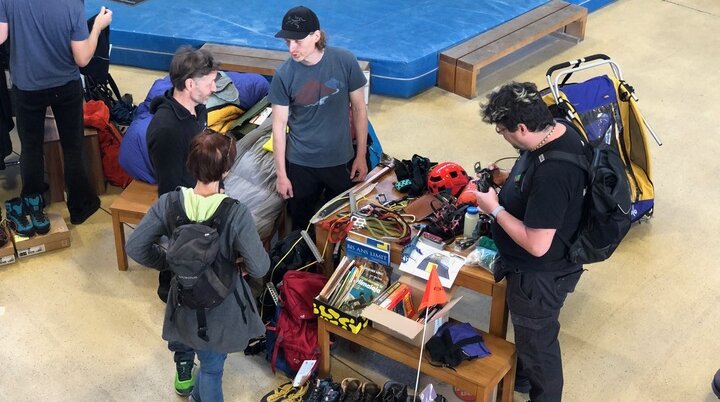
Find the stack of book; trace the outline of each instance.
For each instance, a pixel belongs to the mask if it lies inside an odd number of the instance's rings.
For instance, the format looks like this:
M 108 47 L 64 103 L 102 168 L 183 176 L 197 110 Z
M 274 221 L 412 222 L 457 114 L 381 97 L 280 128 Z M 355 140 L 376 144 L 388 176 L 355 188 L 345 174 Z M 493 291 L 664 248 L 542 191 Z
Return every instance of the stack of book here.
M 359 316 L 362 309 L 371 304 L 386 288 L 389 282 L 389 275 L 385 266 L 364 259 L 348 260 L 344 257 L 333 276 L 319 296 L 326 303 L 350 315 Z
M 377 297 L 374 303 L 384 308 L 395 312 L 408 318 L 413 318 L 416 313 L 411 294 L 410 287 L 406 284 L 397 281 L 390 286 L 382 293 Z

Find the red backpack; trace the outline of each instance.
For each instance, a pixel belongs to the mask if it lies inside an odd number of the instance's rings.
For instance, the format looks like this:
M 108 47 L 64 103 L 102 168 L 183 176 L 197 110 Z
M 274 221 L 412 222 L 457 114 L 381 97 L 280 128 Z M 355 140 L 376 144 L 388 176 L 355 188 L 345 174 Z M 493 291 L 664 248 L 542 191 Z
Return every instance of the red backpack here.
M 280 298 L 282 306 L 275 330 L 277 334 L 272 353 L 271 366 L 274 372 L 279 350 L 283 352 L 288 368 L 294 372 L 298 371 L 304 360 L 319 358 L 317 318 L 313 313 L 313 300 L 320 292 L 328 280 L 323 275 L 301 271 L 289 271 L 284 275 L 280 292 Z

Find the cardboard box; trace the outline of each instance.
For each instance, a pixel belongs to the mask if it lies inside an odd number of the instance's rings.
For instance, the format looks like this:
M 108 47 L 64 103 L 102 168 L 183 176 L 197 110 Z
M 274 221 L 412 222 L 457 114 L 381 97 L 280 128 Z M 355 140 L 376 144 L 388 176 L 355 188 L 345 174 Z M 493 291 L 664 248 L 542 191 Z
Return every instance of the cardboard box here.
M 326 288 L 313 300 L 313 312 L 320 318 L 351 332 L 356 334 L 368 325 L 371 320 L 374 328 L 418 346 L 422 343 L 423 324 L 373 303 L 366 307 L 359 316 L 353 316 L 328 304 L 326 299 L 322 296 L 327 289 L 334 289 L 340 277 L 347 271 L 342 268 L 347 261 L 344 259 L 329 280 Z M 448 314 L 450 310 L 462 297 L 452 298 L 441 310 L 437 312 L 429 323 L 426 332 L 426 340 L 435 333 L 440 326 L 448 320 Z M 421 300 L 425 287 L 425 281 L 410 275 L 402 275 L 399 280 L 410 287 L 413 301 L 417 303 Z
M 363 310 L 362 317 L 372 321 L 373 328 L 405 341 L 419 347 L 422 342 L 423 325 L 412 319 L 403 316 L 392 311 L 381 307 L 375 304 L 372 304 Z M 435 334 L 441 325 L 445 323 L 449 318 L 449 312 L 462 297 L 451 298 L 446 305 L 433 316 L 427 327 L 425 337 L 425 341 Z M 410 275 L 401 275 L 399 280 L 410 286 L 413 301 L 419 304 L 425 289 L 425 281 Z
M 70 233 L 61 215 L 54 213 L 48 213 L 47 215 L 50 222 L 50 232 L 44 235 L 36 235 L 29 238 L 16 235 L 13 238 L 18 258 L 22 258 L 70 246 Z
M 6 228 L 4 224 L 0 226 L 0 230 L 2 230 L 6 233 L 8 240 L 6 244 L 0 248 L 0 266 L 10 264 L 16 261 L 15 250 L 14 245 L 10 237 L 10 231 Z

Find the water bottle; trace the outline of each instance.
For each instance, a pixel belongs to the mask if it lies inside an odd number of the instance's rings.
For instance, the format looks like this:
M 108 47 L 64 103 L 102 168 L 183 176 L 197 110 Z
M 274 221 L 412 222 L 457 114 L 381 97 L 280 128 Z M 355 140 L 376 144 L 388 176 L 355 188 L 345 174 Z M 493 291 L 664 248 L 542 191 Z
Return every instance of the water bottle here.
M 466 209 L 466 213 L 464 219 L 464 234 L 463 232 L 465 238 L 471 238 L 479 219 L 479 211 L 477 207 L 471 206 Z

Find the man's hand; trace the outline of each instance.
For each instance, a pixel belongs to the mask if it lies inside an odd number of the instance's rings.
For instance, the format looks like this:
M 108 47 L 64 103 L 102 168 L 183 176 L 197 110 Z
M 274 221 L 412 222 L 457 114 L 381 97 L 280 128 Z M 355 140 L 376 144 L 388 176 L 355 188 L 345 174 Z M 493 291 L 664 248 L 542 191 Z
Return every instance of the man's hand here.
M 350 177 L 353 182 L 360 182 L 364 181 L 368 172 L 368 168 L 367 163 L 364 157 L 356 157 L 353 162 L 350 173 Z
M 94 23 L 93 28 L 94 29 L 102 30 L 111 24 L 112 20 L 112 11 L 111 11 L 105 7 L 101 7 L 101 8 L 96 18 Z
M 492 176 L 492 181 L 496 186 L 503 187 L 509 175 L 509 171 L 504 169 L 500 169 L 495 163 L 490 163 L 488 166 L 488 170 L 490 170 Z
M 287 177 L 278 177 L 276 181 L 276 190 L 283 199 L 288 199 L 293 197 L 293 192 L 292 185 L 290 181 Z
M 472 191 L 477 201 L 478 207 L 485 213 L 489 213 L 493 211 L 499 204 L 498 195 L 494 189 L 490 187 L 490 190 L 484 193 L 479 191 Z

